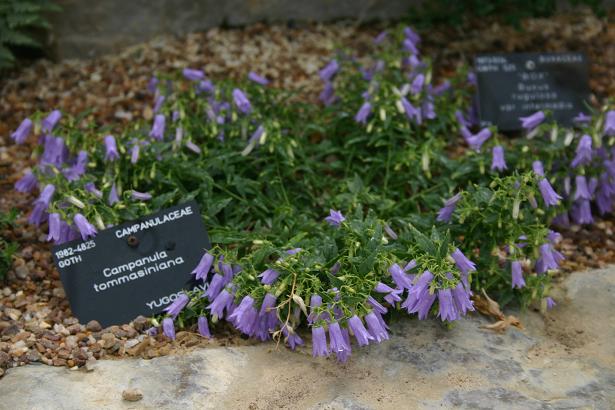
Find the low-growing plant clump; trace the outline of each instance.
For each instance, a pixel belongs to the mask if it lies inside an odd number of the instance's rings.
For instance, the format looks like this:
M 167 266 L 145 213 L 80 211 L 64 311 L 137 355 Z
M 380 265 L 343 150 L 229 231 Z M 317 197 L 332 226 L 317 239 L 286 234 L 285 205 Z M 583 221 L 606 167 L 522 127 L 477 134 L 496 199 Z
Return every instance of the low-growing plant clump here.
M 474 309 L 472 294 L 485 291 L 504 305 L 514 301 L 524 307 L 533 302 L 551 308 L 549 279 L 563 257 L 554 247 L 560 238 L 551 225 L 592 224 L 594 214 L 610 212 L 615 198 L 615 111 L 605 108 L 578 114 L 574 127 L 559 126 L 543 111 L 521 119 L 525 133 L 519 138 L 504 138 L 495 127 L 479 128 L 473 101 L 474 75 L 463 68 L 453 77 L 434 85 L 430 61 L 419 54 L 420 37 L 408 27 L 375 38 L 372 58 L 357 60 L 348 49 L 340 52 L 319 74 L 324 83 L 319 105 L 298 101 L 292 94 L 269 87 L 267 79 L 252 72 L 244 83 L 214 82 L 196 68 L 185 68 L 181 75 L 156 75 L 148 85 L 154 101 L 154 123 L 142 121 L 113 134 L 79 118 L 62 119 L 59 111 L 26 119 L 12 135 L 18 144 L 37 134 L 36 167 L 26 172 L 15 188 L 23 192 L 41 190 L 29 219 L 34 225 L 48 224 L 49 240 L 58 243 L 95 236 L 97 231 L 191 199 L 198 201 L 214 247 L 205 253 L 191 274 L 208 285 L 205 291 L 185 291 L 166 310 L 167 314 L 153 320 L 152 334 L 161 327 L 165 335 L 175 338 L 175 329 L 195 325 L 203 336 L 210 337 L 210 325 L 224 319 L 249 337 L 283 340 L 292 348 L 304 343 L 296 329 L 307 324 L 311 329 L 314 356 L 334 354 L 342 362 L 351 354 L 351 335 L 359 346 L 388 340 L 387 312 L 395 309 L 424 318 L 435 316 L 449 324 Z

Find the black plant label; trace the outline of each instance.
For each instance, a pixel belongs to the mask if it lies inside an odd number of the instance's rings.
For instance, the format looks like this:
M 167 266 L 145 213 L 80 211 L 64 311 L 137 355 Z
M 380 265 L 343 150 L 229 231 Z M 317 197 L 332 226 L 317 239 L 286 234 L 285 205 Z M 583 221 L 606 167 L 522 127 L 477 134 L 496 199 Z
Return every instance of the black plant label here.
M 588 62 L 584 53 L 535 53 L 489 54 L 475 56 L 475 68 L 478 90 L 478 107 L 481 126 L 496 125 L 501 131 L 512 131 L 521 129 L 520 117 L 529 115 L 539 111 L 552 111 L 554 120 L 564 125 L 570 125 L 574 117 L 581 112 L 588 114 L 587 103 L 590 93 L 588 81 Z
M 211 247 L 209 239 L 196 202 L 191 201 L 99 232 L 95 238 L 85 241 L 77 240 L 54 247 L 52 253 L 73 313 L 82 324 L 95 319 L 103 326 L 127 323 L 139 315 L 150 316 L 157 314 L 177 297 L 179 292 L 186 289 L 203 288 L 202 282 L 194 280 L 191 271 L 195 268 L 206 249 Z

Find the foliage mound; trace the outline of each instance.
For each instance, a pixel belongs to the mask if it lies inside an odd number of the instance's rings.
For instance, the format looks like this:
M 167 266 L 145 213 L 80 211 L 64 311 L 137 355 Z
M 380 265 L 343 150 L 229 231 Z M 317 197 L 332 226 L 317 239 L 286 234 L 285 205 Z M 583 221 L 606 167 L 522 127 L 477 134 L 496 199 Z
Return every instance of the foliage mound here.
M 150 83 L 155 115 L 152 123 L 142 120 L 114 134 L 78 118 L 61 119 L 59 111 L 26 119 L 12 137 L 20 144 L 32 133 L 40 138 L 33 154 L 40 162 L 16 184 L 19 191 L 41 190 L 40 196 L 34 203 L 30 223 L 49 225 L 49 239 L 58 243 L 92 237 L 97 231 L 193 198 L 200 204 L 214 247 L 206 252 L 192 273 L 207 284 L 207 291 L 188 290 L 167 307 L 167 315 L 153 320 L 152 334 L 160 325 L 167 336 L 174 337 L 175 329 L 197 324 L 200 334 L 210 337 L 210 327 L 224 318 L 249 337 L 284 340 L 291 348 L 304 343 L 296 329 L 306 324 L 312 329 L 313 355 L 335 354 L 342 362 L 350 356 L 352 335 L 360 346 L 388 339 L 387 313 L 398 310 L 451 323 L 473 309 L 472 294 L 485 291 L 501 303 L 551 305 L 549 279 L 563 257 L 554 247 L 560 236 L 549 228 L 554 223 L 592 224 L 594 212 L 610 212 L 615 198 L 615 164 L 612 147 L 615 134 L 615 111 L 593 110 L 576 118 L 574 127 L 567 128 L 550 121 L 548 112 L 539 112 L 521 120 L 526 130 L 519 138 L 504 138 L 495 127 L 479 129 L 473 104 L 474 76 L 462 68 L 454 77 L 433 85 L 431 62 L 419 54 L 420 37 L 409 28 L 377 36 L 371 57 L 357 60 L 349 50 L 341 51 L 319 74 L 324 83 L 319 104 L 299 101 L 293 94 L 269 87 L 267 80 L 252 72 L 244 83 L 212 82 L 201 70 L 188 68 L 178 75 L 157 75 Z

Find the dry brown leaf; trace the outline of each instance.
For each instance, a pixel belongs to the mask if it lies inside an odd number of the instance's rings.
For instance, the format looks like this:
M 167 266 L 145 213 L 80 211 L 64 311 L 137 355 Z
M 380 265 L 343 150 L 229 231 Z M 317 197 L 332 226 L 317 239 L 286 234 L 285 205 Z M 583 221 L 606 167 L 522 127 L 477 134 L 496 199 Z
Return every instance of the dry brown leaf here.
M 500 332 L 507 330 L 511 325 L 523 330 L 523 327 L 519 319 L 512 315 L 506 317 L 499 307 L 499 304 L 490 298 L 483 288 L 482 295 L 474 295 L 472 298 L 475 307 L 480 313 L 497 319 L 497 322 L 489 325 L 481 326 L 484 328 Z
M 483 289 L 482 291 L 483 295 L 474 295 L 472 298 L 475 308 L 481 313 L 499 320 L 504 320 L 505 316 L 500 309 L 499 304 L 490 298 Z
M 502 320 L 500 320 L 492 324 L 482 326 L 482 328 L 493 330 L 499 332 L 503 332 L 507 330 L 510 326 L 514 326 L 520 329 L 524 329 L 519 319 L 512 315 L 509 316 Z

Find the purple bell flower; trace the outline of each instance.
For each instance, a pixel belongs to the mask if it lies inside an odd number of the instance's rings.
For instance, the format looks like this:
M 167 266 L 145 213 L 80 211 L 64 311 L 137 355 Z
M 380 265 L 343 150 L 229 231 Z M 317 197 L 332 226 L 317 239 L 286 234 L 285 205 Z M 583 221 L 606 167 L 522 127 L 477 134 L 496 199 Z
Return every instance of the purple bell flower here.
M 562 198 L 562 197 L 555 192 L 550 183 L 546 178 L 542 178 L 539 182 L 538 185 L 544 202 L 547 207 L 557 205 Z
M 603 133 L 607 136 L 615 136 L 615 110 L 611 110 L 606 113 L 605 117 Z
M 257 316 L 257 312 L 254 306 L 254 299 L 247 294 L 242 300 L 237 308 L 229 315 L 228 320 L 232 322 L 238 330 L 246 334 L 251 335 L 252 332 L 256 323 Z
M 546 300 L 546 306 L 548 310 L 549 310 L 556 306 L 556 304 L 554 300 L 550 297 L 548 297 L 544 300 Z
M 371 296 L 368 296 L 367 301 L 370 306 L 377 312 L 381 314 L 386 314 L 389 310 L 377 301 Z
M 90 237 L 94 237 L 97 233 L 96 228 L 91 224 L 88 221 L 82 214 L 78 213 L 74 216 L 73 220 L 75 224 L 81 235 L 81 238 L 85 241 Z
M 38 182 L 36 177 L 31 171 L 27 170 L 23 177 L 18 180 L 15 184 L 15 188 L 18 192 L 27 193 L 31 192 L 37 186 Z
M 210 252 L 205 252 L 198 264 L 191 273 L 191 274 L 195 275 L 196 280 L 206 280 L 209 272 L 213 264 L 214 260 L 214 256 L 209 253 Z
M 153 109 L 153 113 L 158 113 L 162 107 L 166 99 L 167 98 L 163 95 L 158 95 L 155 100 L 154 106 Z
M 430 119 L 434 119 L 436 118 L 436 114 L 434 104 L 430 101 L 425 101 L 422 105 L 422 117 L 425 118 Z
M 337 98 L 335 94 L 335 90 L 333 84 L 330 82 L 326 82 L 323 90 L 319 95 L 320 102 L 321 100 L 325 106 L 329 106 L 333 104 L 337 99 Z
M 408 52 L 409 52 L 414 55 L 418 55 L 420 53 L 419 52 L 414 42 L 410 39 L 407 38 L 403 40 L 402 45 L 403 49 Z
M 77 156 L 75 164 L 71 167 L 63 172 L 66 178 L 70 181 L 74 181 L 79 179 L 86 171 L 87 163 L 88 159 L 88 155 L 86 151 L 80 151 Z
M 470 293 L 467 291 L 462 282 L 459 282 L 456 287 L 452 289 L 452 296 L 456 306 L 457 311 L 464 315 L 469 311 L 475 311 L 473 303 L 470 298 Z
M 233 296 L 225 289 L 220 292 L 212 302 L 207 307 L 210 311 L 212 315 L 216 315 L 219 319 L 220 318 L 224 317 L 224 312 L 225 308 L 228 311 L 233 302 Z
M 145 333 L 149 336 L 152 337 L 154 337 L 158 335 L 158 329 L 155 327 L 151 327 L 147 329 Z
M 373 43 L 377 45 L 383 43 L 388 35 L 388 33 L 386 30 L 381 32 L 373 39 Z
M 438 294 L 439 310 L 438 315 L 442 321 L 453 321 L 459 319 L 459 314 L 457 310 L 456 306 L 453 300 L 451 289 L 439 289 Z
M 423 296 L 423 297 L 418 300 L 414 308 L 408 313 L 417 313 L 419 320 L 425 320 L 427 317 L 436 298 L 436 294 L 431 294 L 427 291 Z
M 399 289 L 412 289 L 411 279 L 398 264 L 394 264 L 387 270 L 391 275 L 393 280 Z
M 175 319 L 184 308 L 189 303 L 190 299 L 185 293 L 180 293 L 179 295 L 170 305 L 163 309 L 166 312 Z
M 197 87 L 196 86 L 197 93 L 202 93 L 213 94 L 215 91 L 215 87 L 212 81 L 205 79 L 207 80 L 200 81 Z
M 339 66 L 337 60 L 333 59 L 332 61 L 327 64 L 324 68 L 320 70 L 319 75 L 322 80 L 328 82 L 333 78 L 338 71 L 339 70 Z
M 248 79 L 253 82 L 261 85 L 265 86 L 269 84 L 269 81 L 264 77 L 258 74 L 253 71 L 250 71 L 248 75 Z
M 339 227 L 341 224 L 346 219 L 341 212 L 342 211 L 338 211 L 331 209 L 330 210 L 330 215 L 325 218 L 325 221 L 334 227 Z
M 152 195 L 148 193 L 141 192 L 133 190 L 131 192 L 131 196 L 133 200 L 142 201 L 147 201 L 152 199 Z
M 61 226 L 62 228 L 60 216 L 58 213 L 50 213 L 48 223 L 49 227 L 49 231 L 48 235 L 47 240 L 48 241 L 54 240 L 56 242 L 60 241 L 61 237 Z
M 415 260 L 411 260 L 405 265 L 404 270 L 405 271 L 407 272 L 408 271 L 415 268 L 417 266 L 417 262 Z
M 259 340 L 264 341 L 269 339 L 271 334 L 275 329 L 278 323 L 276 303 L 276 298 L 272 293 L 267 293 L 263 299 L 259 313 L 256 325 L 254 329 L 254 334 Z
M 338 322 L 333 322 L 329 324 L 329 330 L 330 350 L 335 353 L 339 361 L 343 362 L 346 361 L 351 352 L 351 348 L 349 343 L 347 343 L 346 339 L 343 334 Z
M 449 80 L 445 80 L 444 82 L 433 88 L 431 94 L 435 96 L 440 96 L 442 95 L 451 89 L 451 84 Z
M 67 149 L 62 138 L 58 137 L 54 137 L 50 135 L 44 136 L 44 149 L 40 161 L 42 165 L 54 165 L 57 169 L 61 167 L 67 156 Z
M 326 335 L 325 331 L 323 327 L 312 327 L 312 345 L 313 357 L 324 356 L 329 356 L 330 352 L 327 345 Z
M 280 273 L 273 269 L 267 269 L 257 276 L 261 279 L 261 283 L 265 285 L 270 285 L 274 283 L 277 279 Z
M 147 89 L 150 93 L 154 94 L 157 90 L 157 85 L 158 87 L 159 82 L 158 78 L 156 76 L 152 76 L 148 82 Z
M 429 286 L 434 277 L 430 271 L 425 270 L 411 289 L 409 290 L 407 299 L 400 307 L 407 309 L 408 313 L 419 313 L 419 319 L 425 318 L 435 299 L 435 295 L 431 295 L 429 291 Z
M 439 210 L 436 220 L 440 222 L 450 222 L 452 215 L 456 208 L 457 204 L 461 198 L 461 193 L 458 193 L 446 201 L 444 207 Z
M 119 202 L 119 198 L 117 190 L 116 185 L 117 184 L 113 183 L 108 197 L 108 204 L 111 206 L 116 203 Z
M 19 145 L 24 143 L 32 131 L 33 127 L 33 123 L 30 119 L 26 118 L 21 123 L 17 129 L 11 134 L 11 138 L 15 141 L 15 143 Z
M 592 159 L 592 138 L 588 135 L 583 135 L 578 144 L 575 157 L 571 163 L 571 166 L 574 168 L 584 165 L 588 165 Z
M 532 166 L 533 172 L 539 176 L 544 177 L 545 177 L 544 168 L 542 162 L 538 160 L 537 160 L 533 162 Z
M 165 318 L 162 322 L 162 327 L 164 335 L 169 338 L 173 340 L 175 340 L 176 337 L 174 324 L 173 319 L 169 318 Z
M 137 163 L 139 158 L 140 152 L 140 147 L 138 143 L 135 143 L 132 148 L 131 151 L 131 162 L 133 165 Z
M 33 209 L 28 219 L 28 223 L 38 226 L 46 220 L 48 216 L 47 211 L 47 206 L 43 203 L 35 201 Z
M 524 278 L 523 279 L 522 268 L 521 263 L 518 261 L 513 261 L 511 264 L 512 287 L 512 289 L 516 288 L 520 289 L 524 287 L 525 287 L 526 284 Z
M 50 133 L 55 127 L 57 123 L 58 123 L 62 116 L 61 112 L 58 110 L 54 110 L 42 121 L 41 126 L 42 131 L 46 133 Z
M 466 128 L 471 126 L 471 123 L 465 118 L 463 113 L 459 110 L 458 109 L 455 113 L 455 118 L 456 116 L 457 121 L 462 128 L 464 127 Z
M 366 124 L 367 120 L 371 113 L 372 107 L 370 103 L 369 102 L 365 102 L 360 108 L 355 117 L 355 121 L 358 123 L 362 124 Z
M 310 301 L 310 312 L 307 318 L 308 324 L 312 324 L 318 320 L 323 319 L 324 319 L 323 315 L 316 315 L 316 308 L 322 306 L 322 297 L 319 295 L 315 294 L 311 296 Z
M 389 336 L 387 331 L 380 321 L 379 317 L 373 312 L 371 312 L 365 316 L 365 321 L 367 325 L 368 332 L 378 344 L 384 340 L 388 340 Z
M 456 247 L 451 256 L 455 262 L 456 265 L 463 274 L 466 275 L 472 271 L 476 271 L 476 265 L 470 260 Z
M 231 265 L 220 262 L 219 263 L 219 269 L 222 273 L 225 281 L 225 283 L 230 283 L 234 276 L 233 270 Z
M 119 159 L 119 154 L 116 143 L 115 139 L 112 135 L 108 135 L 104 137 L 104 143 L 106 148 L 105 159 L 107 161 L 114 161 L 118 159 Z
M 96 197 L 100 199 L 103 195 L 102 191 L 98 190 L 93 182 L 89 182 L 84 185 L 85 190 L 90 193 Z
M 239 111 L 244 114 L 248 114 L 252 111 L 251 103 L 243 92 L 239 89 L 235 88 L 232 92 L 234 103 Z
M 507 167 L 504 156 L 504 150 L 502 146 L 499 145 L 492 148 L 492 159 L 491 170 L 503 171 L 507 169 Z
M 586 114 L 582 112 L 578 112 L 580 113 L 572 119 L 576 123 L 588 123 L 590 122 L 592 117 L 590 115 L 586 115 Z
M 286 251 L 287 254 L 290 255 L 294 255 L 302 251 L 302 248 L 294 248 Z
M 198 264 L 191 273 L 198 280 L 202 279 L 207 281 L 207 276 L 214 262 L 214 256 L 208 252 L 205 252 Z
M 304 342 L 298 334 L 293 330 L 287 326 L 282 326 L 282 328 L 281 329 L 291 350 L 295 350 L 296 346 L 300 346 L 304 345 Z
M 588 183 L 588 189 L 590 196 L 592 196 L 593 197 L 599 184 L 598 179 L 595 177 L 591 177 Z
M 164 137 L 165 129 L 165 124 L 166 120 L 164 115 L 160 114 L 157 114 L 154 119 L 154 123 L 151 130 L 149 134 L 150 137 L 156 139 L 154 140 L 162 141 Z
M 409 120 L 415 122 L 419 126 L 422 122 L 422 116 L 421 111 L 412 105 L 405 97 L 401 97 L 401 103 L 404 110 L 406 116 Z
M 204 316 L 200 316 L 197 321 L 197 325 L 199 334 L 203 337 L 207 338 L 211 338 L 212 337 L 210 332 L 209 329 L 207 318 Z
M 425 76 L 422 74 L 418 74 L 411 83 L 410 90 L 412 94 L 419 94 L 422 90 L 425 83 Z
M 559 243 L 562 239 L 562 235 L 559 233 L 555 231 L 551 230 L 549 230 L 547 235 L 547 239 L 553 244 L 555 244 Z
M 579 175 L 575 177 L 576 186 L 576 190 L 574 196 L 574 200 L 581 199 L 591 199 L 591 194 L 588 187 L 586 177 L 582 175 Z
M 205 75 L 203 71 L 201 70 L 196 69 L 184 68 L 182 73 L 185 78 L 191 81 L 201 81 L 205 79 Z
M 594 220 L 591 211 L 591 207 L 589 199 L 580 199 L 574 203 L 571 214 L 573 219 L 575 223 L 580 225 L 585 224 L 593 224 Z
M 410 40 L 415 44 L 419 44 L 421 40 L 420 36 L 409 27 L 405 27 L 403 31 L 405 38 L 409 39 Z
M 208 300 L 213 301 L 220 293 L 226 284 L 226 281 L 222 275 L 215 273 L 212 278 L 205 292 L 205 296 L 206 296 Z
M 35 203 L 39 203 L 44 205 L 45 209 L 48 207 L 51 200 L 55 192 L 55 186 L 52 184 L 47 184 L 44 188 L 39 197 L 35 202 Z
M 531 130 L 535 128 L 542 123 L 545 119 L 545 114 L 541 111 L 539 111 L 531 115 L 524 117 L 520 117 L 520 119 L 522 123 L 522 127 L 527 130 Z
M 472 149 L 479 152 L 483 144 L 490 138 L 492 134 L 490 128 L 485 128 L 480 131 L 476 134 L 472 134 L 464 127 L 462 127 L 461 130 L 465 140 Z
M 549 270 L 557 269 L 559 266 L 551 244 L 549 243 L 545 243 L 540 246 L 540 256 L 536 262 L 536 271 L 540 274 L 547 272 Z
M 368 345 L 370 340 L 374 340 L 374 337 L 368 332 L 360 318 L 356 314 L 348 320 L 348 326 L 352 331 L 356 339 L 359 346 L 364 346 Z

